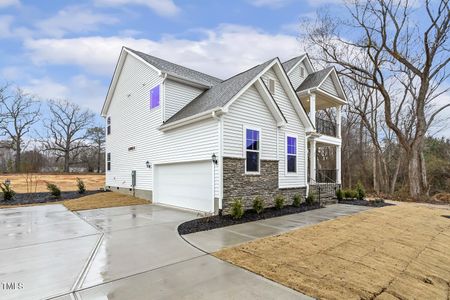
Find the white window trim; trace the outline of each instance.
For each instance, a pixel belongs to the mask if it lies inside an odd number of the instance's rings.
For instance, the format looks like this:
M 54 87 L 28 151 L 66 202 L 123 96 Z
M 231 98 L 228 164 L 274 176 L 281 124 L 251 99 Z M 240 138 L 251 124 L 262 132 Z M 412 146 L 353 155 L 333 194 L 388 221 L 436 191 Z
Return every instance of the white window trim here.
M 111 117 L 109 114 L 106 119 L 106 136 L 110 135 L 112 131 L 111 126 Z M 109 131 L 108 133 L 108 129 L 109 127 Z
M 111 152 L 107 152 L 106 155 L 106 168 L 105 168 L 107 172 L 111 171 L 112 170 L 111 155 L 112 157 Z M 108 162 L 109 164 L 109 169 L 108 166 Z
M 298 176 L 299 168 L 298 161 L 299 163 L 299 142 L 298 135 L 294 133 L 285 132 L 284 147 L 285 149 L 284 153 L 285 167 L 285 176 Z M 287 151 L 288 151 L 287 143 L 288 137 L 291 137 L 296 138 L 296 172 L 288 172 L 288 155 Z
M 305 75 L 305 68 L 303 66 L 299 66 L 300 77 L 303 78 L 307 77 Z
M 263 140 L 262 136 L 262 132 L 261 128 L 249 125 L 243 125 L 243 137 L 242 141 L 243 141 L 242 147 L 243 151 L 243 157 L 245 160 L 244 162 L 245 174 L 252 175 L 260 175 L 261 170 L 261 166 L 262 146 L 262 140 Z M 258 152 L 259 154 L 258 170 L 257 172 L 251 171 L 247 171 L 246 154 L 247 151 L 246 146 L 246 131 L 247 129 L 254 130 L 259 132 L 259 150 L 257 151 L 251 150 L 249 151 Z
M 150 112 L 152 112 L 160 110 L 160 112 L 163 112 L 163 109 L 160 107 L 163 105 L 162 100 L 162 91 L 163 89 L 162 82 L 161 82 L 152 86 L 148 91 L 148 96 L 150 97 L 150 93 L 150 91 L 158 86 L 159 86 L 160 92 L 159 97 L 160 97 L 159 101 L 159 105 L 153 108 L 151 108 L 151 98 L 150 98 L 149 99 L 149 108 Z

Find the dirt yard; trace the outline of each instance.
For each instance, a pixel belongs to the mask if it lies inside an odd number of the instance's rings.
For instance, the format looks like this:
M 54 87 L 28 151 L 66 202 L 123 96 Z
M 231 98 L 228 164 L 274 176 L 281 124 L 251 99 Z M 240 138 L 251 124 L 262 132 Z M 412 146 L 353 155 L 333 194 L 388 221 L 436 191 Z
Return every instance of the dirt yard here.
M 86 210 L 91 209 L 123 206 L 136 205 L 147 204 L 152 203 L 146 200 L 130 196 L 112 192 L 102 192 L 82 197 L 76 199 L 68 200 L 64 200 L 46 203 L 40 203 L 20 205 L 0 205 L 0 209 L 5 208 L 9 208 L 25 206 L 48 205 L 58 204 L 62 204 L 72 211 Z
M 355 215 L 321 223 L 317 225 L 289 232 L 278 236 L 261 239 L 217 252 L 215 256 L 306 294 L 321 299 L 450 299 L 450 208 L 446 206 L 438 207 L 410 204 L 401 205 L 374 209 Z
M 105 178 L 103 174 L 27 174 L 0 174 L 0 182 L 2 183 L 8 178 L 11 182 L 11 186 L 16 193 L 39 192 L 47 192 L 46 182 L 54 183 L 63 191 L 77 191 L 76 180 L 77 177 L 82 179 L 86 186 L 87 190 L 97 190 L 104 186 L 104 182 Z M 33 182 L 29 182 L 31 178 Z M 27 179 L 28 181 L 28 189 L 27 186 Z

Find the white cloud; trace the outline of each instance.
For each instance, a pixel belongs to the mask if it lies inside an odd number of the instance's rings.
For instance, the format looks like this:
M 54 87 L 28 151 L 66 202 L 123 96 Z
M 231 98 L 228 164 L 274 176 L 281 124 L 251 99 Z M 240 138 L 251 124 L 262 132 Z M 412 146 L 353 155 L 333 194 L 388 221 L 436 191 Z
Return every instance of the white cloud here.
M 35 95 L 44 100 L 51 99 L 66 99 L 92 110 L 97 113 L 99 113 L 107 91 L 107 86 L 103 86 L 99 80 L 89 78 L 83 75 L 77 75 L 70 78 L 65 82 L 58 82 L 49 77 L 31 79 L 23 88 L 27 92 Z
M 10 67 L 6 67 L 0 70 L 0 76 L 4 79 L 8 81 L 14 81 L 21 78 L 23 75 L 23 71 L 21 68 L 13 66 L 8 66 Z
M 164 16 L 174 16 L 178 14 L 180 10 L 180 8 L 176 6 L 173 0 L 96 0 L 95 2 L 100 5 L 109 6 L 115 6 L 130 5 L 130 4 L 146 6 L 154 11 L 158 14 Z
M 14 18 L 13 16 L 5 15 L 1 16 L 0 17 L 0 38 L 10 37 L 12 35 L 11 24 L 13 22 Z
M 20 1 L 18 0 L 0 0 L 0 8 L 2 8 L 10 6 L 18 6 L 20 5 Z
M 262 7 L 279 8 L 287 5 L 288 4 L 292 2 L 292 0 L 248 0 L 250 4 L 251 4 L 258 7 Z
M 67 7 L 61 10 L 54 16 L 48 19 L 43 20 L 37 23 L 37 28 L 39 28 L 42 33 L 56 37 L 62 37 L 68 32 L 73 32 L 82 33 L 91 32 L 97 30 L 99 25 L 107 25 L 117 23 L 117 19 L 107 15 L 96 13 L 82 6 L 74 6 L 70 7 Z
M 204 30 L 205 36 L 200 40 L 178 39 L 168 35 L 157 41 L 152 40 L 120 37 L 84 37 L 69 39 L 30 39 L 25 41 L 25 46 L 32 61 L 37 64 L 75 65 L 96 74 L 111 76 L 122 45 L 156 56 L 217 76 L 225 78 L 277 56 L 284 60 L 304 52 L 299 42 L 295 36 L 283 34 L 270 34 L 251 27 L 247 27 L 231 25 L 223 25 L 213 30 Z

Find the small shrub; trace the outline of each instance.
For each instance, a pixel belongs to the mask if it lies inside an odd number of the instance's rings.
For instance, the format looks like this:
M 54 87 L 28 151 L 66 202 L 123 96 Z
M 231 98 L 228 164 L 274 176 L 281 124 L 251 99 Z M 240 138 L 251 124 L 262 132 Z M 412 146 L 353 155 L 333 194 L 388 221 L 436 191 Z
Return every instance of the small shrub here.
M 348 189 L 343 191 L 344 197 L 347 199 L 354 199 L 358 196 L 357 195 L 356 191 L 355 191 L 351 189 Z
M 275 208 L 280 210 L 284 207 L 285 201 L 285 200 L 284 196 L 280 195 L 277 195 L 275 199 Z
M 356 198 L 359 200 L 364 200 L 366 194 L 365 191 L 364 187 L 361 182 L 358 182 L 356 186 Z
M 305 201 L 307 205 L 312 205 L 315 201 L 315 195 L 312 193 L 308 193 L 310 194 L 306 197 Z
M 77 182 L 78 193 L 80 194 L 84 194 L 86 191 L 85 185 L 82 179 L 78 178 L 76 178 Z
M 301 198 L 300 194 L 295 194 L 293 197 L 293 206 L 298 207 L 301 205 Z
M 253 208 L 256 212 L 258 214 L 262 213 L 264 209 L 264 202 L 261 197 L 257 196 L 253 201 Z
M 46 184 L 49 191 L 51 195 L 57 198 L 59 198 L 61 195 L 61 191 L 59 187 L 57 185 L 47 182 Z
M 2 189 L 3 195 L 3 200 L 6 201 L 11 201 L 15 195 L 16 194 L 15 191 L 14 192 L 9 184 L 2 183 L 0 186 L 1 191 Z
M 338 201 L 342 201 L 344 197 L 344 196 L 343 192 L 340 188 L 336 190 L 336 197 Z
M 231 205 L 231 213 L 230 211 L 231 216 L 235 219 L 241 219 L 244 214 L 244 208 L 241 199 L 235 199 Z

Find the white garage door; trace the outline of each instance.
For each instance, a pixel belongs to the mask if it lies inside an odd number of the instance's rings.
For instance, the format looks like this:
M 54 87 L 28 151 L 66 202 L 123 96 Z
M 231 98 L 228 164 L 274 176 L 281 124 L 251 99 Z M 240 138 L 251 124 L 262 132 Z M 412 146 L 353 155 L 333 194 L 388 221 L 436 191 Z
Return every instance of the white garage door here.
M 206 212 L 213 212 L 213 204 L 212 165 L 210 160 L 203 162 L 196 162 L 169 164 L 156 165 L 154 171 L 154 202 Z

